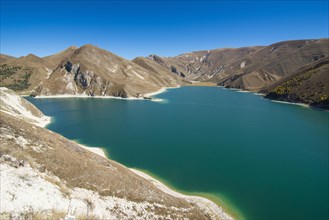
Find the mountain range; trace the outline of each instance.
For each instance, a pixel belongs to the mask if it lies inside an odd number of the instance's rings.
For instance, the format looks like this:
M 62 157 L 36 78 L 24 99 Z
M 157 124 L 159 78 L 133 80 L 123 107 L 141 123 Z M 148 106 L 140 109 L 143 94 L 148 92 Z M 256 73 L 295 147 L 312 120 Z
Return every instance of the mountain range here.
M 329 38 L 323 39 L 301 40 L 284 41 L 266 46 L 256 46 L 236 48 L 225 48 L 191 52 L 172 57 L 162 57 L 154 54 L 147 57 L 138 57 L 132 60 L 128 60 L 93 45 L 85 45 L 79 48 L 73 46 L 56 54 L 41 58 L 31 54 L 18 58 L 1 54 L 0 86 L 5 86 L 24 94 L 36 96 L 59 95 L 115 96 L 124 98 L 133 97 L 141 98 L 149 93 L 156 91 L 164 87 L 175 87 L 190 84 L 195 81 L 210 82 L 228 88 L 234 88 L 257 92 L 265 93 L 267 98 L 293 102 L 300 102 L 312 105 L 316 107 L 328 109 L 328 66 L 327 62 L 329 53 Z M 277 88 L 303 73 L 308 71 L 312 70 L 312 76 L 302 82 L 303 86 L 299 84 L 291 84 L 288 90 L 280 91 L 280 94 L 274 95 Z M 292 92 L 296 90 L 300 92 Z

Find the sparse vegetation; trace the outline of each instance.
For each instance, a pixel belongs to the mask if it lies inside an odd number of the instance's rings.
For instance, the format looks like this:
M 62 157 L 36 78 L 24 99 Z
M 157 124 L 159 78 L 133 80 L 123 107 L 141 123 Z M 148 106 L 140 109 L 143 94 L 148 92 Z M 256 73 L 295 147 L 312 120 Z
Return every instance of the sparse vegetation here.
M 327 83 L 329 79 L 328 77 L 329 65 L 329 59 L 327 58 L 305 68 L 296 74 L 292 76 L 282 83 L 278 85 L 268 93 L 266 97 L 273 99 L 294 102 L 302 103 L 306 103 L 316 107 L 327 109 L 329 101 L 329 92 Z
M 11 89 L 15 91 L 21 91 L 29 88 L 31 84 L 29 83 L 29 79 L 33 72 L 32 68 L 27 66 L 23 67 L 19 66 L 12 66 L 5 64 L 4 64 L 0 66 L 0 86 L 4 86 Z

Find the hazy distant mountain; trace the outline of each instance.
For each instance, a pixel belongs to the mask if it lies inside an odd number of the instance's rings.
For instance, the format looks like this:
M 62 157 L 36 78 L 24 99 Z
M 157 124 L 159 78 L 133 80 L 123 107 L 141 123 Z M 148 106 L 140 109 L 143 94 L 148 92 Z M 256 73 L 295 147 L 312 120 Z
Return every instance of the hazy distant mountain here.
M 303 66 L 311 63 L 317 60 L 328 56 L 328 52 L 329 39 L 320 39 L 318 40 L 300 40 L 279 42 L 268 46 L 247 47 L 232 49 L 219 49 L 207 51 L 200 51 L 188 53 L 174 57 L 161 57 L 154 55 L 149 56 L 150 59 L 165 67 L 175 73 L 186 76 L 186 78 L 193 80 L 206 81 L 214 82 L 221 86 L 244 89 L 257 92 L 263 88 L 272 84 L 284 77 L 290 75 Z

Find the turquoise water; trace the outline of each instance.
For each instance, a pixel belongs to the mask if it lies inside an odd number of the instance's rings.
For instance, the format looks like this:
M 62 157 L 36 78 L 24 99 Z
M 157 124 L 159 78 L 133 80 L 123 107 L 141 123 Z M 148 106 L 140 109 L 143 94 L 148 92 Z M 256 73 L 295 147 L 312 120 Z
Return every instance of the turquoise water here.
M 242 213 L 244 219 L 273 219 L 328 219 L 328 153 L 329 113 L 294 105 L 275 103 L 250 93 L 242 93 L 215 87 L 185 87 L 178 89 L 172 89 L 156 97 L 167 100 L 162 102 L 116 100 L 112 99 L 83 99 L 79 98 L 61 99 L 29 99 L 47 115 L 54 117 L 54 122 L 48 128 L 83 144 L 107 148 L 110 157 L 129 167 L 133 167 L 149 171 L 164 180 L 177 189 L 188 192 L 200 192 L 217 196 L 238 212 Z

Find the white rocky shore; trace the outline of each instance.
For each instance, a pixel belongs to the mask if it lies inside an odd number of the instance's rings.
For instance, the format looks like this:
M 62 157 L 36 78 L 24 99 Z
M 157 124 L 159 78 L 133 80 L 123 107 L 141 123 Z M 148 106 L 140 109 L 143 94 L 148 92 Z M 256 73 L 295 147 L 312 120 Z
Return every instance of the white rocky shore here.
M 5 153 L 1 146 L 0 151 L 0 219 L 50 219 L 52 218 L 70 220 L 90 218 L 97 219 L 163 219 L 163 217 L 150 210 L 162 209 L 164 205 L 159 203 L 143 201 L 139 202 L 131 201 L 125 198 L 120 198 L 113 196 L 102 196 L 97 192 L 83 188 L 76 187 L 72 188 L 66 187 L 57 176 L 50 172 L 41 171 L 32 167 L 27 161 L 23 161 L 10 155 Z M 43 127 L 50 122 L 50 118 L 44 115 L 34 106 L 11 91 L 4 88 L 0 88 L 0 113 L 10 115 L 30 123 L 32 128 L 37 129 L 33 126 Z M 150 183 L 158 189 L 167 194 L 177 198 L 185 199 L 188 203 L 193 204 L 205 213 L 211 219 L 233 219 L 232 217 L 210 200 L 201 197 L 184 195 L 170 189 L 157 180 L 138 170 L 130 169 L 130 170 Z M 1 126 L 1 138 L 12 141 L 23 149 L 31 148 L 38 154 L 44 152 L 45 148 L 42 144 L 34 143 L 30 140 L 22 136 L 18 136 L 4 126 Z M 101 156 L 105 158 L 105 154 L 103 150 L 99 148 L 93 148 L 80 145 L 81 147 Z M 165 207 L 175 212 L 188 213 L 189 209 L 190 208 Z M 175 219 L 175 217 L 168 215 L 165 219 Z
M 52 216 L 64 213 L 64 219 L 71 220 L 82 217 L 94 216 L 98 219 L 119 219 L 125 217 L 118 215 L 116 211 L 119 210 L 131 219 L 157 219 L 161 217 L 148 212 L 142 211 L 153 206 L 161 206 L 161 204 L 151 204 L 147 202 L 138 203 L 124 199 L 111 196 L 101 196 L 96 192 L 90 190 L 79 188 L 69 189 L 70 197 L 65 196 L 57 185 L 51 182 L 60 181 L 54 176 L 40 173 L 33 169 L 27 164 L 22 167 L 16 168 L 1 161 L 0 167 L 1 177 L 1 199 L 0 203 L 1 211 L 1 219 L 26 219 L 22 215 L 23 212 L 25 216 L 29 214 L 38 216 Z M 15 162 L 16 158 L 11 157 L 8 155 L 3 155 L 1 159 L 5 160 Z
M 145 173 L 141 171 L 134 169 L 130 168 L 131 171 L 149 181 L 155 186 L 162 191 L 168 194 L 178 198 L 183 198 L 191 202 L 192 203 L 196 204 L 208 213 L 217 213 L 221 218 L 226 220 L 233 219 L 230 215 L 223 210 L 223 209 L 213 202 L 205 198 L 197 196 L 190 196 L 179 193 L 171 189 L 165 185 L 161 182 L 157 180 Z M 94 153 L 106 158 L 104 151 L 100 148 L 91 147 L 87 147 L 83 145 L 79 145 L 82 147 Z M 216 219 L 216 216 L 212 216 L 213 219 Z
M 43 115 L 43 113 L 38 109 L 30 103 L 18 96 L 12 91 L 4 87 L 0 87 L 0 110 L 15 117 L 28 121 L 38 126 L 43 127 L 50 123 L 51 119 L 50 117 Z
M 169 89 L 173 89 L 181 87 L 179 86 L 175 87 L 163 87 L 158 90 L 154 92 L 147 93 L 139 97 L 129 97 L 125 98 L 113 96 L 101 96 L 97 95 L 93 96 L 90 96 L 84 93 L 82 94 L 70 94 L 52 95 L 41 95 L 34 97 L 37 98 L 43 99 L 52 98 L 87 98 L 112 99 L 131 100 L 148 100 L 150 99 L 145 99 L 162 93 L 168 90 Z M 152 98 L 151 101 L 161 101 L 161 99 Z

